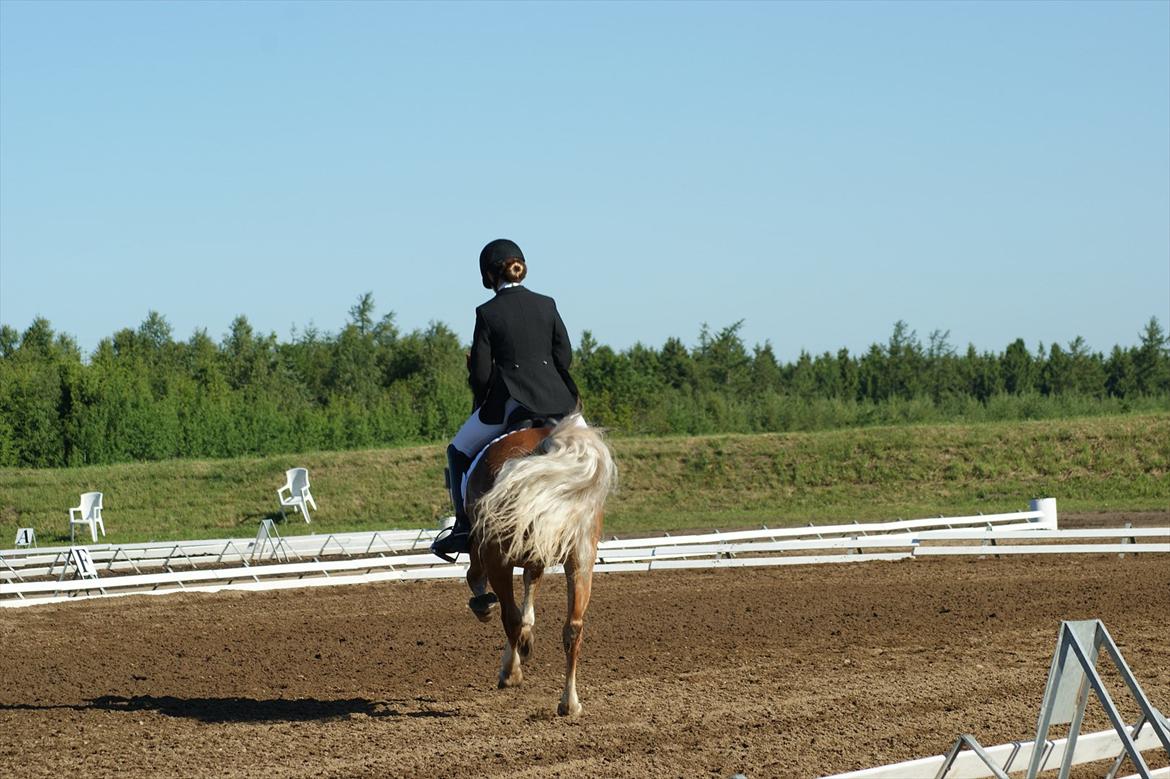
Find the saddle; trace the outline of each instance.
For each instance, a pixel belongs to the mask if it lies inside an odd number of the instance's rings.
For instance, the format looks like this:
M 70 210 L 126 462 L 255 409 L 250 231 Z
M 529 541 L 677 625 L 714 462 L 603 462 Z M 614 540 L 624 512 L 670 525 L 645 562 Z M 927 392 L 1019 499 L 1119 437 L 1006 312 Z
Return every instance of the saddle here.
M 522 407 L 517 407 L 509 416 L 506 421 L 505 430 L 501 437 L 521 430 L 554 427 L 567 415 L 563 414 L 547 415 L 539 415 Z
M 523 430 L 555 427 L 568 414 L 540 415 L 518 406 L 507 418 L 504 431 L 498 436 L 490 441 L 471 457 L 468 467 L 463 475 L 470 474 L 478 464 L 487 450 L 496 442 L 509 435 Z M 449 468 L 444 470 L 444 479 L 447 489 L 451 488 L 451 476 Z

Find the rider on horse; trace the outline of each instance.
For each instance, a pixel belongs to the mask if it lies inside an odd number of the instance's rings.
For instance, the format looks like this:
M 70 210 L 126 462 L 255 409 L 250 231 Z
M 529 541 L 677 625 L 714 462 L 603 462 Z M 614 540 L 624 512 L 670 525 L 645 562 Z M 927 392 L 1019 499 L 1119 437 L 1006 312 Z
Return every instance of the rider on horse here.
M 455 553 L 468 553 L 470 545 L 470 523 L 464 507 L 463 485 L 474 458 L 483 447 L 505 432 L 508 421 L 518 410 L 531 416 L 548 417 L 567 415 L 579 406 L 579 392 L 568 371 L 572 354 L 566 329 L 553 299 L 533 292 L 520 285 L 527 275 L 526 261 L 519 247 L 508 239 L 498 239 L 486 244 L 479 257 L 483 287 L 495 290 L 495 297 L 477 308 L 472 347 L 468 359 L 469 382 L 474 398 L 474 409 L 448 448 L 448 485 L 455 510 L 455 526 L 446 534 L 436 538 L 430 551 L 450 561 Z

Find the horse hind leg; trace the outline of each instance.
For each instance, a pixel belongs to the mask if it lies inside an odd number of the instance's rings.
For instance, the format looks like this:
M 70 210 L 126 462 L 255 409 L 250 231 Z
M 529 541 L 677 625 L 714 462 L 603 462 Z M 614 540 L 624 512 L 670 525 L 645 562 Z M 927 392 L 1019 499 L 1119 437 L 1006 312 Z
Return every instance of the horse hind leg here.
M 519 638 L 518 651 L 522 662 L 526 662 L 531 656 L 533 649 L 533 636 L 532 632 L 535 621 L 534 601 L 536 588 L 543 573 L 543 568 L 531 568 L 525 567 L 523 577 L 524 589 L 523 604 L 521 610 L 521 628 Z
M 508 643 L 503 650 L 498 678 L 498 687 L 502 689 L 517 686 L 522 682 L 521 660 L 519 649 L 522 615 L 516 604 L 513 590 L 512 569 L 509 565 L 502 564 L 491 568 L 489 575 L 492 588 L 499 598 L 501 618 Z
M 590 598 L 593 563 L 591 558 L 587 564 L 581 564 L 571 561 L 566 565 L 567 599 L 567 616 L 563 631 L 563 642 L 566 658 L 565 683 L 563 693 L 558 709 L 558 714 L 562 716 L 578 715 L 582 709 L 576 690 L 575 676 L 580 650 L 585 612 Z

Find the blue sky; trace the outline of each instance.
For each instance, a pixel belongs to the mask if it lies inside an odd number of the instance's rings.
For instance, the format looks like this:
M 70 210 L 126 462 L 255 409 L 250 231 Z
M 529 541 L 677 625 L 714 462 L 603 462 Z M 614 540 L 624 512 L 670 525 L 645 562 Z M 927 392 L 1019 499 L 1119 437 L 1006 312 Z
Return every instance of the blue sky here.
M 716 329 L 741 319 L 748 343 L 770 340 L 781 358 L 884 340 L 898 318 L 919 330 L 949 329 L 956 344 L 998 350 L 1018 336 L 1033 344 L 1084 336 L 1095 350 L 1133 342 L 1151 314 L 1170 325 L 1170 3 L 321 3 L 65 3 L 0 0 L 0 321 L 23 330 L 39 314 L 85 347 L 158 309 L 183 339 L 199 326 L 218 339 L 238 313 L 285 339 L 293 325 L 337 330 L 357 296 L 366 290 L 408 330 L 439 319 L 469 339 L 474 306 L 486 298 L 475 268 L 480 247 L 493 237 L 513 237 L 530 258 L 530 287 L 556 297 L 574 339 L 585 329 L 617 348 L 677 336 L 693 344 L 703 321 Z

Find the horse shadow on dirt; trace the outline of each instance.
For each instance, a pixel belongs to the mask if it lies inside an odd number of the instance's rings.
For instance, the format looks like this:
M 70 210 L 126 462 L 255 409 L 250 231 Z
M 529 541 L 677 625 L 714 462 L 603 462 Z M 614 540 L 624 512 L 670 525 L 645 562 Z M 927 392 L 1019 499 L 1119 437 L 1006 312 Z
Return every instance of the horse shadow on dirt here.
M 80 711 L 97 710 L 120 712 L 154 711 L 166 716 L 196 720 L 206 723 L 239 723 L 297 721 L 319 721 L 361 716 L 376 718 L 441 718 L 458 716 L 460 711 L 431 709 L 406 700 L 374 701 L 360 698 L 325 700 L 310 698 L 286 699 L 255 699 L 239 697 L 205 698 L 182 698 L 174 696 L 111 696 L 98 697 L 82 704 L 0 704 L 0 709 L 42 710 L 66 708 Z

